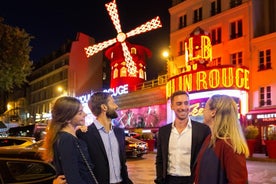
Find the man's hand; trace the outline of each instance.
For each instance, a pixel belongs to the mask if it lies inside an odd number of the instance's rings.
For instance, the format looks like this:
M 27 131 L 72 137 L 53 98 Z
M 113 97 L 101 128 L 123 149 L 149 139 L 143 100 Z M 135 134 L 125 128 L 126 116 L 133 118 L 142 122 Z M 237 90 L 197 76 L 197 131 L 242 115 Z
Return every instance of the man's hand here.
M 54 181 L 53 179 L 53 184 L 67 184 L 66 179 L 64 175 L 59 175 Z

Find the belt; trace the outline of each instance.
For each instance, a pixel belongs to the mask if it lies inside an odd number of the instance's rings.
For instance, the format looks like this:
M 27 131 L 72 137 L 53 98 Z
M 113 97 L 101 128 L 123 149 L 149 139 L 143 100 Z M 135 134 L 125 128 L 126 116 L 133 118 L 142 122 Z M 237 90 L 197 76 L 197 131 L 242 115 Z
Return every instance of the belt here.
M 180 183 L 178 182 L 183 183 L 183 182 L 186 183 L 190 183 L 192 181 L 192 177 L 190 176 L 177 176 L 167 175 L 165 179 L 166 183 Z

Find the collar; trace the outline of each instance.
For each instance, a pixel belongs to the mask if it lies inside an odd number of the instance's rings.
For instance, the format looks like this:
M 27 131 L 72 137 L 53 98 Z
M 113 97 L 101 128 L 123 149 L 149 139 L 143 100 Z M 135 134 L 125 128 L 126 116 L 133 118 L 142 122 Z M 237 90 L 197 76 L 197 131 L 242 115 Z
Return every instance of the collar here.
M 192 127 L 191 119 L 189 117 L 188 120 L 187 127 L 190 128 Z M 172 128 L 175 129 L 176 127 L 175 126 L 175 122 L 172 123 Z
M 93 123 L 94 123 L 97 129 L 100 130 L 100 129 L 105 130 L 103 125 L 96 119 L 95 119 Z M 111 128 L 110 131 L 113 131 L 113 127 L 111 124 Z

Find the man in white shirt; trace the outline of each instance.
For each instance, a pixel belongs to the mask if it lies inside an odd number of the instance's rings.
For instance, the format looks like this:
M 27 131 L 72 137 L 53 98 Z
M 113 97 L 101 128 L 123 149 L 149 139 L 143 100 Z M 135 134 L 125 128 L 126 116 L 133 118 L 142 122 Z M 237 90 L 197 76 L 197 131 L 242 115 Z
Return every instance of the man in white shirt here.
M 167 184 L 191 184 L 193 181 L 193 176 L 192 169 L 199 151 L 204 140 L 210 133 L 209 127 L 202 123 L 197 122 L 190 119 L 189 114 L 190 110 L 189 95 L 186 91 L 178 91 L 173 93 L 171 97 L 171 108 L 175 114 L 175 118 L 174 122 L 159 128 L 157 143 L 156 168 L 156 176 L 155 183 L 160 184 L 166 183 Z

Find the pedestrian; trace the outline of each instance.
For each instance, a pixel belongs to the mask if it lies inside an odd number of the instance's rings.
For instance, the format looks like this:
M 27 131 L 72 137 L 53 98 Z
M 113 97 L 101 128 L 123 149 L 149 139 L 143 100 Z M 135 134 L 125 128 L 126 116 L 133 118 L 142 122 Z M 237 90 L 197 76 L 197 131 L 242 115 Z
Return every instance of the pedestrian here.
M 171 108 L 175 114 L 175 120 L 169 124 L 159 128 L 157 143 L 156 168 L 156 176 L 155 183 L 160 184 L 164 183 L 169 184 L 188 184 L 192 183 L 193 176 L 192 169 L 202 144 L 207 136 L 210 134 L 210 130 L 208 126 L 198 122 L 191 120 L 189 116 L 190 109 L 189 94 L 185 91 L 177 91 L 171 95 Z
M 77 126 L 84 125 L 86 113 L 83 110 L 81 102 L 77 99 L 73 97 L 68 96 L 64 96 L 57 99 L 53 106 L 52 113 L 52 118 L 48 128 L 46 136 L 44 140 L 43 147 L 47 150 L 42 153 L 42 159 L 48 162 L 52 162 L 56 169 L 57 175 L 65 175 L 66 181 L 61 176 L 57 177 L 60 179 L 59 183 L 76 184 L 96 184 L 97 182 L 93 176 L 93 173 L 91 173 L 94 167 L 89 157 L 87 147 L 85 142 L 77 138 L 76 134 L 76 130 Z
M 88 105 L 91 111 L 96 118 L 92 124 L 87 127 L 87 131 L 83 132 L 81 129 L 77 131 L 77 135 L 79 139 L 84 140 L 87 144 L 90 157 L 94 166 L 94 173 L 97 179 L 100 184 L 113 184 L 117 183 L 126 184 L 132 184 L 132 182 L 129 178 L 126 164 L 125 141 L 125 136 L 124 129 L 117 127 L 112 126 L 112 120 L 118 117 L 116 110 L 118 109 L 118 107 L 110 93 L 102 92 L 95 92 L 88 101 Z
M 210 127 L 212 133 L 206 139 L 198 156 L 197 163 L 195 169 L 195 184 L 226 184 L 230 183 L 237 184 L 244 184 L 248 183 L 248 174 L 246 164 L 246 157 L 249 156 L 249 152 L 245 138 L 240 125 L 237 106 L 236 102 L 229 96 L 225 95 L 214 95 L 208 99 L 204 111 L 204 123 Z

